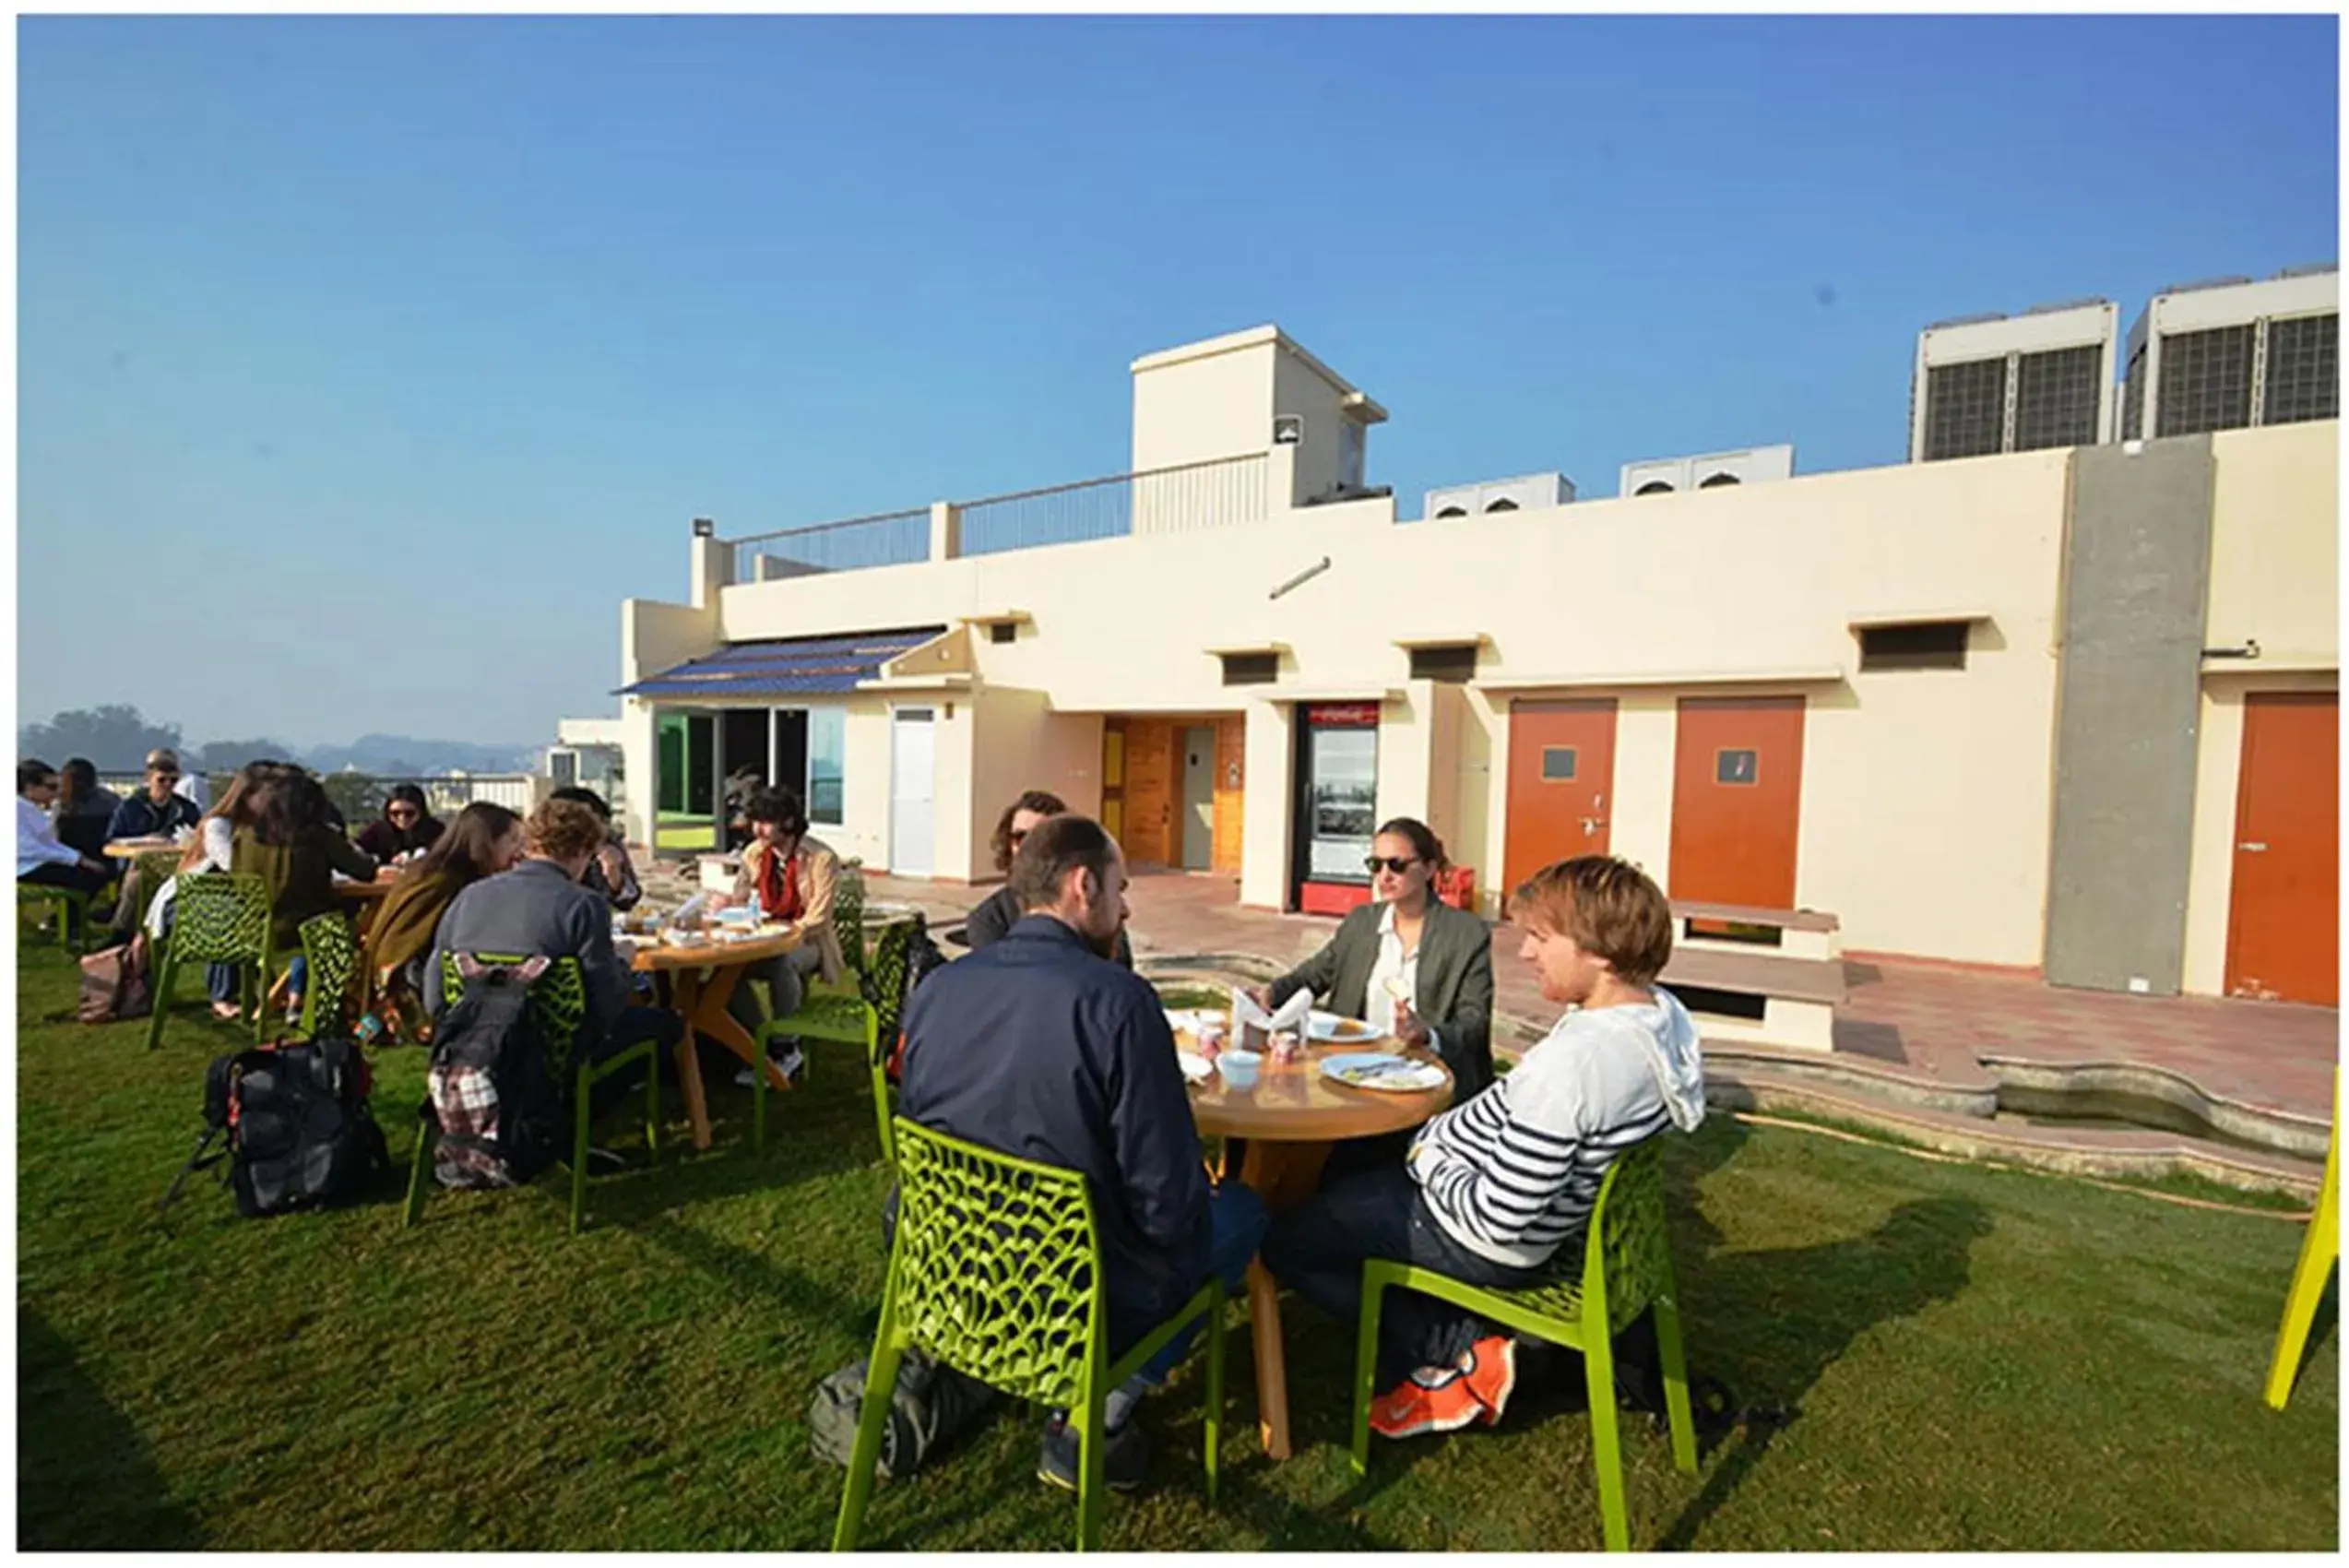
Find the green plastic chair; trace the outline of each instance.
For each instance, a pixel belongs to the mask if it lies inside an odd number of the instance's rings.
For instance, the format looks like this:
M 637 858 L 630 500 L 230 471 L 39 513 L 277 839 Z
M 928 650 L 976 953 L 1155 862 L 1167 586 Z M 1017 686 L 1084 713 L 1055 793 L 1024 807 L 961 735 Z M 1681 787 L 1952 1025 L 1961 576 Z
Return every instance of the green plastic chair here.
M 304 1038 L 315 1038 L 323 1029 L 339 1029 L 347 1017 L 352 980 L 359 963 L 359 947 L 350 919 L 337 910 L 312 917 L 299 928 L 306 970 L 300 1028 Z
M 861 980 L 867 972 L 868 961 L 863 927 L 866 891 L 860 872 L 843 869 L 836 879 L 831 921 L 841 946 L 846 968 Z
M 569 1228 L 575 1237 L 582 1230 L 586 1193 L 592 1087 L 635 1061 L 647 1065 L 645 1127 L 647 1152 L 658 1160 L 659 1081 L 655 1041 L 641 1041 L 600 1063 L 573 1063 L 587 1013 L 584 973 L 576 958 L 566 956 L 552 962 L 530 987 L 529 997 L 549 1057 L 548 1070 L 557 1083 L 570 1081 L 574 1089 L 574 1136 L 568 1162 L 571 1177 Z M 403 1225 L 410 1228 L 419 1221 L 432 1181 L 430 1170 L 441 1131 L 429 1091 L 419 1109 L 420 1131 L 411 1159 L 411 1172 Z M 462 990 L 457 955 L 444 952 L 441 979 L 445 1002 Z M 480 963 L 513 966 L 527 961 L 518 956 L 476 954 Z
M 1603 1179 L 1577 1279 L 1559 1278 L 1512 1290 L 1477 1288 L 1434 1271 L 1385 1260 L 1367 1260 L 1358 1327 L 1351 1461 L 1357 1478 L 1367 1474 L 1370 1413 L 1383 1291 L 1392 1287 L 1409 1289 L 1461 1306 L 1507 1328 L 1582 1351 L 1586 1375 L 1606 1548 L 1617 1551 L 1629 1549 L 1610 1340 L 1653 1304 L 1675 1467 L 1692 1475 L 1697 1469 L 1696 1440 L 1665 1218 L 1661 1139 L 1651 1139 L 1619 1158 Z
M 1078 1550 L 1098 1544 L 1105 1490 L 1102 1431 L 1106 1396 L 1155 1356 L 1185 1325 L 1204 1319 L 1207 1358 L 1204 1443 L 1207 1496 L 1216 1498 L 1222 1403 L 1225 1288 L 1213 1277 L 1176 1313 L 1113 1364 L 1109 1360 L 1102 1257 L 1090 1190 L 1079 1173 L 985 1149 L 899 1118 L 896 1129 L 900 1206 L 860 1417 L 834 1539 L 834 1550 L 854 1550 L 868 1503 L 902 1353 L 911 1347 L 1010 1396 L 1064 1408 L 1080 1445 Z
M 89 921 L 89 895 L 76 889 L 19 881 L 18 886 L 20 915 L 28 908 L 53 907 L 57 926 L 57 945 L 78 956 L 87 949 Z
M 158 1049 L 177 972 L 183 964 L 219 962 L 242 966 L 244 999 L 253 1013 L 255 1044 L 267 1038 L 266 979 L 273 964 L 269 895 L 265 883 L 256 875 L 212 872 L 183 877 L 174 898 L 172 924 L 158 962 L 148 1045 Z
M 920 921 L 893 921 L 876 942 L 869 970 L 859 978 L 863 996 L 809 991 L 794 1012 L 772 1018 L 758 1031 L 757 1043 L 762 1057 L 771 1039 L 790 1037 L 862 1046 L 872 1086 L 875 1116 L 884 1164 L 895 1164 L 886 1063 L 903 992 L 913 936 Z M 763 1152 L 767 1097 L 766 1074 L 753 1072 L 753 1150 Z

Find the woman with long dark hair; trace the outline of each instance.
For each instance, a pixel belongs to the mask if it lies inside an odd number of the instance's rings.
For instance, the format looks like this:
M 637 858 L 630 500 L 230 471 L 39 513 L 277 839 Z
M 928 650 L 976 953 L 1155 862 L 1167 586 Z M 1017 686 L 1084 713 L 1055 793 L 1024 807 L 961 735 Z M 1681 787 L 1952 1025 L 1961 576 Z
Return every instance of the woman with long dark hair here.
M 374 918 L 365 942 L 362 968 L 371 1010 L 380 1002 L 385 1022 L 398 1018 L 409 999 L 423 1000 L 433 978 L 421 972 L 445 909 L 467 885 L 511 869 L 521 860 L 525 843 L 522 819 L 507 808 L 483 801 L 466 805 L 421 858 L 404 871 Z
M 305 921 L 341 908 L 332 887 L 336 872 L 357 880 L 373 880 L 377 864 L 328 823 L 330 805 L 321 782 L 303 769 L 288 768 L 267 777 L 257 790 L 250 822 L 234 832 L 231 870 L 261 877 L 270 895 L 272 945 L 278 954 L 292 954 L 289 975 L 290 1011 L 298 1004 L 307 973 L 301 953 L 300 928 Z
M 445 832 L 445 825 L 432 815 L 423 790 L 412 783 L 400 783 L 389 790 L 379 819 L 364 827 L 357 837 L 358 847 L 380 862 L 392 863 L 430 849 Z

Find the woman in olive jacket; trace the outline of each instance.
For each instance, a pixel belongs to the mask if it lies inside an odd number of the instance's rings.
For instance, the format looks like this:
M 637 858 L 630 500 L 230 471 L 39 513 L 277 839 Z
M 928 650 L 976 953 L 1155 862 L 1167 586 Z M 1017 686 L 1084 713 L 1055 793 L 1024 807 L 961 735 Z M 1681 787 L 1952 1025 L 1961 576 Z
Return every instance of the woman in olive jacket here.
M 1331 1012 L 1366 1021 L 1406 1045 L 1429 1046 L 1442 1059 L 1454 1078 L 1454 1104 L 1465 1102 L 1496 1077 L 1489 1042 L 1494 991 L 1489 928 L 1475 913 L 1447 905 L 1435 896 L 1432 882 L 1444 864 L 1442 847 L 1433 833 L 1417 819 L 1395 818 L 1379 826 L 1370 859 L 1374 900 L 1348 913 L 1329 943 L 1293 971 L 1253 993 L 1261 1005 L 1276 1007 L 1299 990 L 1309 990 Z

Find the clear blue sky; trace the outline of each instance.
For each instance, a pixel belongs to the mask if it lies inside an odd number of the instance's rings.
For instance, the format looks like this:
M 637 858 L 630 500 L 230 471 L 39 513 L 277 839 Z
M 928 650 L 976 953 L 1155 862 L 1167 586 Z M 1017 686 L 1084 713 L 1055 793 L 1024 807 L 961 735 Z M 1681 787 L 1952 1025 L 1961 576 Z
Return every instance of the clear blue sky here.
M 621 599 L 683 597 L 692 516 L 735 534 L 1115 472 L 1126 466 L 1133 357 L 1273 320 L 1394 411 L 1370 440 L 1370 481 L 1394 484 L 1409 517 L 1429 485 L 1558 468 L 1599 497 L 1631 458 L 1791 440 L 1805 472 L 1900 460 L 1915 333 L 1933 318 L 2102 293 L 2133 314 L 2165 283 L 2333 258 L 2338 236 L 2338 54 L 2335 18 L 23 18 L 19 25 L 20 713 L 126 699 L 204 739 L 264 732 L 303 744 L 381 731 L 491 742 L 548 740 L 558 715 L 615 712 Z

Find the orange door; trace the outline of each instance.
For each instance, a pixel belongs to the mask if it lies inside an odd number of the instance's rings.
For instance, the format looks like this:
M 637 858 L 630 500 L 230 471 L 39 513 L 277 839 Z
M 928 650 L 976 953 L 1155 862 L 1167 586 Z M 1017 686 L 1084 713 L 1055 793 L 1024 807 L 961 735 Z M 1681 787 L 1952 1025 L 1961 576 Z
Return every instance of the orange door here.
M 1805 701 L 1800 697 L 1681 699 L 1679 707 L 1669 880 L 1674 898 L 1785 909 L 1795 905 Z
M 1511 708 L 1503 896 L 1548 864 L 1578 855 L 1608 853 L 1617 706 L 1613 699 L 1564 701 L 1517 701 Z
M 1162 866 L 1174 861 L 1173 844 L 1174 813 L 1178 782 L 1175 771 L 1176 754 L 1174 726 L 1163 719 L 1129 719 L 1126 722 L 1124 834 L 1121 844 L 1131 862 Z
M 1241 870 L 1242 822 L 1244 814 L 1245 742 L 1244 719 L 1238 716 L 1226 716 L 1217 719 L 1216 770 L 1214 813 L 1214 870 L 1219 874 L 1238 876 Z
M 1123 847 L 1125 842 L 1125 807 L 1124 803 L 1126 732 L 1123 719 L 1105 719 L 1103 734 L 1102 789 L 1101 823 L 1107 832 Z
M 2226 984 L 2230 995 L 2335 1005 L 2338 999 L 2338 693 L 2253 694 L 2246 700 L 2230 912 Z

